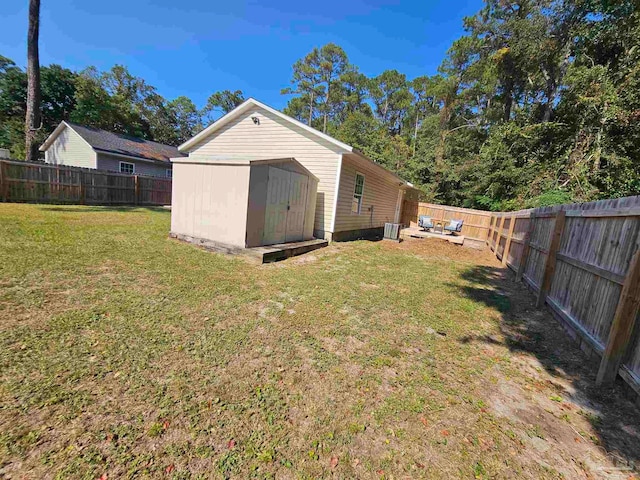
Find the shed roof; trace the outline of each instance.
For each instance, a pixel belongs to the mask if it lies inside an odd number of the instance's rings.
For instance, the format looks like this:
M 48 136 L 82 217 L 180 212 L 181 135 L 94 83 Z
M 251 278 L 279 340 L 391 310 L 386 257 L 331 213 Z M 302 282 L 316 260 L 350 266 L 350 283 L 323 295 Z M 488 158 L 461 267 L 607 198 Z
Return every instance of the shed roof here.
M 192 155 L 188 157 L 172 158 L 171 163 L 198 164 L 215 165 L 240 165 L 249 166 L 253 164 L 269 164 L 283 162 L 293 162 L 310 177 L 319 180 L 317 176 L 310 171 L 303 165 L 293 157 L 259 157 L 243 155 L 231 155 L 215 156 L 211 155 L 203 156 Z
M 65 127 L 69 127 L 79 135 L 95 150 L 101 152 L 122 155 L 130 157 L 169 163 L 171 157 L 178 157 L 185 156 L 175 147 L 148 140 L 122 134 L 115 133 L 92 127 L 88 127 L 70 122 L 63 121 L 54 131 L 40 148 L 41 151 L 45 151 Z

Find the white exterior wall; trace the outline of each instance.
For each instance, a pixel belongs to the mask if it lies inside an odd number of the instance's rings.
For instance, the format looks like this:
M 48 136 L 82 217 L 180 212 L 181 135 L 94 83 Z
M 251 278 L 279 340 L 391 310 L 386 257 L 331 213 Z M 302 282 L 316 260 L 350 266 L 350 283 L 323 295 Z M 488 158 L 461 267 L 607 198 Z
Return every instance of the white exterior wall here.
M 95 169 L 97 162 L 96 153 L 83 138 L 69 127 L 65 127 L 45 152 L 45 163 L 73 166 L 89 168 Z
M 293 157 L 316 176 L 319 180 L 314 225 L 315 235 L 322 237 L 331 230 L 336 182 L 337 167 L 340 156 L 338 147 L 297 126 L 291 125 L 266 110 L 256 107 L 232 121 L 191 149 L 190 155 L 207 156 L 232 155 L 242 155 L 266 158 L 274 158 Z M 259 118 L 259 124 L 255 124 L 251 118 L 255 116 Z
M 105 153 L 97 153 L 97 169 L 119 172 L 120 164 L 121 161 L 135 164 L 135 174 L 143 175 L 147 175 L 167 178 L 166 170 L 172 168 L 172 166 L 168 161 L 166 164 L 162 164 L 153 162 L 147 162 L 139 160 L 112 155 Z
M 245 248 L 245 243 L 250 169 L 250 165 L 221 165 L 173 163 L 171 232 L 211 240 L 225 244 Z
M 400 182 L 389 175 L 383 173 L 375 166 L 365 161 L 356 159 L 352 156 L 345 154 L 342 162 L 335 228 L 335 232 L 383 227 L 385 222 L 394 222 Z M 362 206 L 360 214 L 351 213 L 352 201 L 354 192 L 356 172 L 362 173 L 365 177 Z M 369 208 L 373 205 L 373 214 Z

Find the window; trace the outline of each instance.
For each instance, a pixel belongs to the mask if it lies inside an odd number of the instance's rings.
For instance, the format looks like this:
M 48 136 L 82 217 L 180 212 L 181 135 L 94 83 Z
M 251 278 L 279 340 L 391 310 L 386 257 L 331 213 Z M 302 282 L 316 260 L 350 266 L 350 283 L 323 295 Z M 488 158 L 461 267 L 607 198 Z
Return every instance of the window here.
M 134 163 L 122 162 L 123 161 L 119 162 L 119 169 L 120 173 L 131 174 L 135 173 L 135 167 Z
M 172 169 L 166 169 L 166 177 L 168 178 L 172 178 Z
M 363 198 L 364 186 L 365 176 L 359 173 L 356 173 L 355 182 L 354 192 L 352 204 L 352 213 L 357 214 L 361 213 Z

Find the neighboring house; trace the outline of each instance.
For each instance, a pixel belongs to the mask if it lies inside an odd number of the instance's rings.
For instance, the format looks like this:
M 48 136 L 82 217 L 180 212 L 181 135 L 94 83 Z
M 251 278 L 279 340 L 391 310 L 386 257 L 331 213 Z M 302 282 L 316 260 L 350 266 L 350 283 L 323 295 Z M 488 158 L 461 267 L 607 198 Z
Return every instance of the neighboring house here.
M 45 163 L 74 166 L 132 174 L 137 174 L 172 178 L 172 166 L 169 158 L 182 156 L 177 148 L 159 143 L 134 137 L 118 134 L 95 128 L 82 126 L 69 122 L 63 121 L 56 128 L 41 147 L 39 151 L 45 151 Z
M 344 240 L 381 235 L 385 222 L 399 222 L 404 193 L 411 185 L 350 146 L 312 128 L 254 99 L 249 99 L 179 147 L 180 151 L 188 154 L 189 158 L 174 160 L 173 217 L 176 225 L 189 225 L 188 231 L 173 232 L 197 238 L 199 226 L 209 227 L 216 219 L 210 204 L 211 198 L 206 192 L 210 185 L 197 186 L 209 172 L 199 175 L 194 173 L 198 165 L 226 165 L 241 157 L 248 169 L 251 161 L 290 158 L 294 159 L 318 179 L 313 231 L 315 237 L 330 240 Z M 247 180 L 242 177 L 240 186 L 228 183 L 229 197 L 238 205 L 237 192 L 241 192 L 244 200 Z M 283 211 L 274 221 L 282 223 L 282 228 L 286 228 L 287 212 Z M 236 212 L 238 216 L 246 215 L 246 205 L 239 205 Z M 181 171 L 189 181 L 177 182 L 177 176 Z M 266 218 L 265 224 L 272 220 Z

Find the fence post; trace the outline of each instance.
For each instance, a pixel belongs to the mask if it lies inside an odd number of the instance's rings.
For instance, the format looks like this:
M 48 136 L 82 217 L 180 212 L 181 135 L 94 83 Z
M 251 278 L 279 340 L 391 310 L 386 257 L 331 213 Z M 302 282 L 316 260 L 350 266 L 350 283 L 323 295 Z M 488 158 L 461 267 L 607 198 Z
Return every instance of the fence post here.
M 506 241 L 505 248 L 503 253 L 502 264 L 503 266 L 507 266 L 507 260 L 511 245 L 513 234 L 514 229 L 516 221 L 516 217 L 515 214 L 511 216 L 509 228 Z
M 600 365 L 596 381 L 598 386 L 614 383 L 621 362 L 628 346 L 640 308 L 640 251 L 636 251 L 630 264 L 623 286 L 610 331 L 606 347 Z
M 556 214 L 552 236 L 550 245 L 545 264 L 543 276 L 538 294 L 536 306 L 539 308 L 543 305 L 546 299 L 546 295 L 551 285 L 555 273 L 556 259 L 557 252 L 559 248 L 563 230 L 565 225 L 566 215 L 564 210 L 560 210 Z
M 493 243 L 493 250 L 497 257 L 497 248 L 499 245 L 501 238 L 502 231 L 504 220 L 504 216 L 499 216 L 497 222 L 497 227 L 495 230 L 497 233 L 496 237 Z
M 134 204 L 138 206 L 139 201 L 140 191 L 139 180 L 138 175 L 135 175 L 134 178 Z
M 535 226 L 535 220 L 536 216 L 535 212 L 530 212 L 529 223 L 527 231 L 525 235 L 522 253 L 515 279 L 517 281 L 521 281 L 523 275 L 525 270 L 528 257 L 530 250 L 530 242 Z
M 490 240 L 492 236 L 494 221 L 494 216 L 492 215 L 490 215 L 490 220 L 488 229 L 487 233 L 486 244 L 489 245 Z
M 85 177 L 84 172 L 80 171 L 82 172 L 79 172 L 80 185 L 80 204 L 84 205 L 86 202 L 86 196 Z
M 8 183 L 6 179 L 6 164 L 4 161 L 0 161 L 0 199 L 3 203 L 7 201 L 7 197 Z

